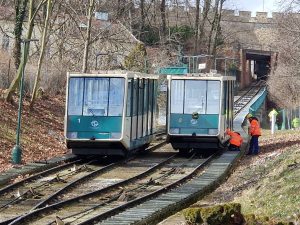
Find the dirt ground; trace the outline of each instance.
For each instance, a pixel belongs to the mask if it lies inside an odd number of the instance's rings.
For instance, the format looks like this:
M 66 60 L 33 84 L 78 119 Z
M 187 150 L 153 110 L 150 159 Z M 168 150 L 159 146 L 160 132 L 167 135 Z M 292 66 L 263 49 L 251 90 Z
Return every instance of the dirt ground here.
M 22 164 L 35 161 L 44 161 L 53 157 L 61 155 L 69 151 L 65 148 L 63 132 L 64 126 L 64 112 L 65 102 L 63 97 L 61 96 L 50 97 L 44 96 L 44 98 L 38 100 L 33 110 L 29 110 L 29 99 L 25 98 L 23 111 L 22 112 L 22 118 L 20 140 L 22 151 Z M 11 153 L 16 141 L 17 115 L 18 109 L 18 104 L 16 100 L 14 104 L 7 103 L 0 99 L 0 110 L 1 114 L 0 119 L 0 173 L 13 167 L 11 163 L 12 158 Z

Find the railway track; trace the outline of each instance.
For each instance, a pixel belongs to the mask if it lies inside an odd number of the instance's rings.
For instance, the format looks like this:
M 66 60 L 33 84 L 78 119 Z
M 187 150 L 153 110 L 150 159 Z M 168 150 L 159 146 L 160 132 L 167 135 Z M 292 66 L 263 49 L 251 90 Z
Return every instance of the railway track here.
M 55 224 L 59 217 L 65 224 L 90 224 L 103 219 L 129 207 L 133 206 L 154 197 L 159 194 L 173 188 L 193 175 L 208 162 L 211 158 L 205 159 L 201 159 L 193 157 L 189 159 L 183 158 L 176 158 L 176 153 L 170 153 L 172 155 L 162 160 L 160 157 L 160 162 L 153 165 L 153 159 L 147 158 L 148 163 L 151 162 L 152 166 L 147 168 L 147 163 L 141 159 L 133 163 L 137 166 L 128 165 L 128 171 L 135 171 L 135 168 L 144 168 L 144 171 L 140 171 L 134 175 L 130 175 L 128 179 L 121 179 L 117 182 L 102 188 L 71 198 L 69 192 L 66 199 L 60 199 L 60 202 L 36 210 L 15 220 L 12 224 Z M 112 177 L 112 174 L 107 173 L 106 177 Z M 125 167 L 120 169 L 126 173 Z M 76 195 L 79 193 L 73 193 Z
M 139 225 L 143 224 L 144 225 L 156 224 L 164 218 L 173 214 L 178 211 L 195 202 L 200 197 L 204 195 L 218 183 L 222 181 L 227 176 L 227 172 L 231 167 L 233 163 L 238 156 L 238 152 L 227 152 L 213 158 L 209 163 L 203 172 L 194 176 L 182 185 L 178 185 L 167 192 L 159 195 L 145 202 L 133 207 L 127 209 L 112 216 L 107 215 L 108 218 L 93 224 L 102 225 L 113 225 L 117 224 L 126 225 L 132 224 Z
M 163 209 L 168 208 L 170 204 L 175 204 L 174 208 L 181 201 L 185 202 L 191 196 L 195 196 L 199 191 L 210 185 L 205 183 L 213 176 L 212 182 L 219 177 L 219 173 L 214 173 L 203 177 L 199 171 L 212 159 L 211 165 L 219 163 L 214 163 L 213 155 L 208 159 L 179 159 L 173 154 L 169 154 L 164 157 L 152 157 L 148 155 L 144 160 L 140 158 L 114 164 L 100 165 L 93 161 L 89 161 L 84 164 L 79 160 L 62 166 L 63 172 L 58 173 L 59 167 L 47 172 L 49 174 L 39 174 L 35 177 L 7 187 L 0 190 L 0 225 L 5 224 L 59 224 L 59 220 L 63 224 L 137 224 L 141 221 L 152 223 L 153 216 L 157 211 L 156 206 Z M 245 107 L 262 88 L 262 84 L 257 84 L 250 89 L 234 103 L 234 111 L 235 115 Z M 232 154 L 223 166 L 225 171 L 237 155 Z M 161 140 L 165 132 L 161 131 L 157 136 L 157 140 Z M 200 178 L 204 180 L 205 185 Z
M 234 115 L 236 115 L 253 99 L 264 86 L 263 82 L 258 82 L 258 83 L 253 85 L 240 97 L 235 101 L 234 102 Z
M 104 165 L 94 160 L 86 163 L 81 160 L 78 160 L 60 168 L 61 170 L 48 173 L 42 173 L 37 176 L 32 177 L 28 180 L 19 182 L 1 190 L 0 209 L 0 224 L 6 224 L 22 214 L 35 208 L 41 207 L 49 202 L 50 200 L 67 191 L 72 187 L 78 185 L 79 183 L 99 174 L 103 173 L 111 168 L 115 163 Z
M 24 213 L 43 207 L 51 202 L 57 201 L 64 193 L 69 192 L 84 183 L 95 180 L 98 177 L 116 167 L 129 161 L 134 161 L 133 157 L 124 160 L 111 163 L 109 158 L 105 157 L 98 160 L 93 160 L 86 162 L 83 160 L 79 160 L 39 173 L 28 178 L 6 187 L 0 190 L 0 224 L 7 224 L 14 220 Z M 164 141 L 160 141 L 148 148 L 146 152 L 152 152 L 165 144 Z

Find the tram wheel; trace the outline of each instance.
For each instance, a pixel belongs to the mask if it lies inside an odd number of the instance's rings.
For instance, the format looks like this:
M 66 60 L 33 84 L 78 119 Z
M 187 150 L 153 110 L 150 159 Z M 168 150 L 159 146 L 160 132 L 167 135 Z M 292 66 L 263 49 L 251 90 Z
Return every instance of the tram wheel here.
M 190 149 L 179 149 L 179 155 L 182 156 L 186 157 L 190 155 L 191 151 Z

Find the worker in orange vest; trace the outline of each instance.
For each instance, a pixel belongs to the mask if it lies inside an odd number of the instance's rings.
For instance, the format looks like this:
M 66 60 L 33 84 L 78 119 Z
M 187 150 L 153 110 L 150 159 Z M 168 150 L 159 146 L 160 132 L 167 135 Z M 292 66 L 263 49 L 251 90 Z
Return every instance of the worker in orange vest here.
M 259 151 L 259 147 L 258 140 L 259 136 L 261 136 L 261 131 L 260 124 L 257 118 L 253 116 L 250 114 L 248 114 L 247 117 L 250 123 L 249 130 L 249 135 L 251 135 L 251 137 L 249 151 L 247 154 L 247 155 L 251 155 L 253 154 L 257 155 Z
M 228 127 L 226 130 L 226 134 L 230 136 L 231 137 L 229 142 L 230 144 L 228 149 L 231 151 L 238 151 L 240 150 L 240 146 L 241 146 L 243 142 L 243 138 L 241 137 L 240 133 L 233 131 L 231 131 Z

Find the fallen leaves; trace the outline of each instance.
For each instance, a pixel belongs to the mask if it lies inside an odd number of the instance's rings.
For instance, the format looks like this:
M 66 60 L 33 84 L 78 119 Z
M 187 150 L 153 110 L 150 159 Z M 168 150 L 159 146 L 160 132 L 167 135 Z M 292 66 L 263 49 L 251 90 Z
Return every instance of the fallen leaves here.
M 20 141 L 22 149 L 22 164 L 35 161 L 43 161 L 68 152 L 65 146 L 63 133 L 64 109 L 65 105 L 63 96 L 55 96 L 44 99 L 41 99 L 36 102 L 34 110 L 30 111 L 28 99 L 25 96 L 24 107 L 22 114 L 21 132 Z M 0 110 L 1 114 L 0 121 L 0 172 L 2 172 L 12 168 L 11 159 L 11 153 L 12 149 L 15 144 L 15 133 L 17 125 L 17 112 L 18 108 L 16 103 L 12 105 L 0 100 Z M 16 98 L 14 102 L 18 102 Z

